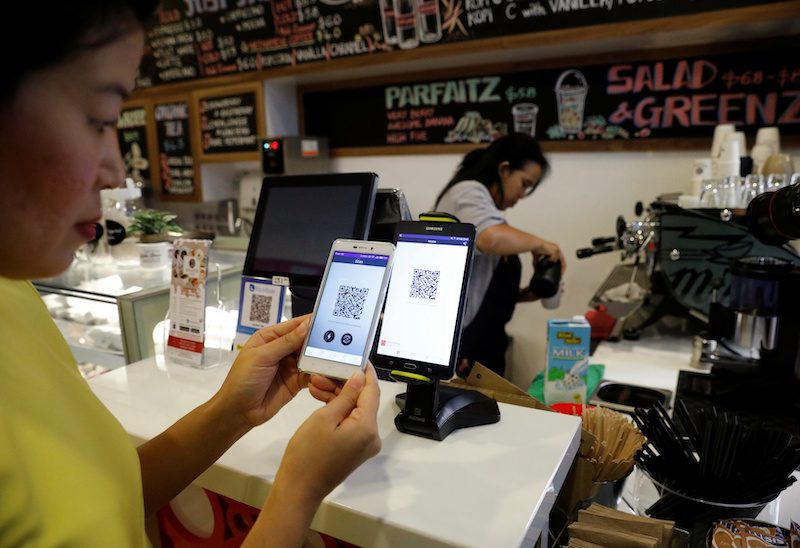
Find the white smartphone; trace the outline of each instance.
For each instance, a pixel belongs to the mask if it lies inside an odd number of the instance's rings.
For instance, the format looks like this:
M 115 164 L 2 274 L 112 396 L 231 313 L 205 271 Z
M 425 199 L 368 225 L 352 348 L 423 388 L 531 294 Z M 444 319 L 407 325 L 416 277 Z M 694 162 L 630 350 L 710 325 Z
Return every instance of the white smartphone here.
M 298 367 L 302 371 L 339 379 L 348 379 L 357 368 L 364 369 L 367 363 L 391 272 L 395 247 L 392 243 L 356 240 L 336 239 L 332 245 L 315 305 L 309 334 L 301 351 Z

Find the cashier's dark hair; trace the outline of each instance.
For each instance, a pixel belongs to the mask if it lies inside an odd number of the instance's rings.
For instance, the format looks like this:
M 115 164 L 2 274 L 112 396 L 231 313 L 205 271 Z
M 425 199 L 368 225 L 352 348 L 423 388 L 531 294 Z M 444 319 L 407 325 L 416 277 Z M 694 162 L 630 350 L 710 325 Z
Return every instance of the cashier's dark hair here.
M 75 2 L 60 0 L 22 0 L 12 2 L 4 6 L 0 34 L 0 50 L 4 55 L 3 78 L 0 87 L 0 104 L 5 105 L 12 101 L 23 80 L 32 73 L 60 63 L 81 51 L 103 47 L 136 28 L 145 25 L 153 17 L 160 0 L 82 0 Z
M 542 180 L 550 169 L 549 163 L 542 153 L 541 148 L 537 140 L 528 135 L 520 133 L 513 133 L 494 140 L 488 147 L 472 150 L 464 156 L 455 174 L 438 195 L 436 201 L 437 207 L 443 195 L 458 182 L 471 180 L 478 181 L 490 189 L 499 182 L 498 167 L 502 162 L 507 161 L 512 171 L 523 169 L 526 163 L 533 162 L 541 166 Z M 502 185 L 499 189 L 502 197 Z

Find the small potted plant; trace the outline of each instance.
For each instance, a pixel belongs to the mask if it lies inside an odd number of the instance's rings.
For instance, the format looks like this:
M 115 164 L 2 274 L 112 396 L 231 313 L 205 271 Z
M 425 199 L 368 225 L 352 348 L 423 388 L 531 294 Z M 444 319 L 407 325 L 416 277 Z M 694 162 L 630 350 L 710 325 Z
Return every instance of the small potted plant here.
M 146 209 L 135 213 L 132 221 L 126 231 L 131 235 L 139 235 L 139 245 L 140 265 L 144 268 L 158 268 L 167 266 L 169 259 L 170 243 L 168 239 L 170 233 L 182 233 L 183 229 L 178 224 L 176 220 L 177 216 L 170 212 L 151 209 Z

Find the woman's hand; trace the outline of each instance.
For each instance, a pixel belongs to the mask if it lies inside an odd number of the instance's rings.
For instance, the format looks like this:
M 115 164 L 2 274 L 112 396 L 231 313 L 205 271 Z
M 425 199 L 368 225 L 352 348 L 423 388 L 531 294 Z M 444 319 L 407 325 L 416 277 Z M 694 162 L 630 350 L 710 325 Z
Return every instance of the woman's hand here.
M 240 416 L 249 428 L 262 424 L 273 416 L 302 389 L 308 385 L 309 375 L 300 372 L 297 368 L 299 353 L 309 328 L 309 316 L 302 316 L 282 323 L 264 328 L 253 334 L 238 355 L 222 386 L 214 398 L 231 414 Z
M 554 243 L 540 238 L 537 246 L 532 249 L 534 267 L 542 258 L 546 257 L 561 264 L 561 274 L 563 275 L 566 269 L 566 261 L 562 251 L 558 245 Z
M 309 393 L 317 400 L 327 403 L 337 396 L 341 391 L 345 383 L 344 381 L 333 379 L 317 374 L 312 374 L 308 385 Z M 372 367 L 371 363 L 367 366 Z
M 377 413 L 380 395 L 376 373 L 372 365 L 368 364 L 365 372 L 357 371 L 338 392 L 336 396 L 328 392 L 331 397 L 325 407 L 314 412 L 301 426 L 289 442 L 276 477 L 276 485 L 280 484 L 318 503 L 362 463 L 379 452 L 381 447 L 377 424 Z
M 377 424 L 377 413 L 380 395 L 376 375 L 372 365 L 368 364 L 365 374 L 358 370 L 343 387 L 336 381 L 324 382 L 322 377 L 315 375 L 312 382 L 321 386 L 319 390 L 330 398 L 326 406 L 316 411 L 301 425 L 288 444 L 271 490 L 262 510 L 242 547 L 259 546 L 298 546 L 302 544 L 312 519 L 322 499 L 362 463 L 379 452 L 381 447 Z

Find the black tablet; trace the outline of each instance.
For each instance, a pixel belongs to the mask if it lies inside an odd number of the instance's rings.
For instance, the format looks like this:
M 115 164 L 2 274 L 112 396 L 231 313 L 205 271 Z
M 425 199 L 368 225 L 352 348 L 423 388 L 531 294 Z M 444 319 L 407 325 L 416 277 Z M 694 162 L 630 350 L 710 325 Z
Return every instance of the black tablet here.
M 371 363 L 383 370 L 399 370 L 447 380 L 453 376 L 458 356 L 462 320 L 475 240 L 475 228 L 473 224 L 444 222 L 405 221 L 398 223 L 396 231 L 394 265 L 385 303 L 383 317 L 378 330 Z
M 293 286 L 319 287 L 332 241 L 338 238 L 366 239 L 370 226 L 378 180 L 377 174 L 365 172 L 264 177 L 245 261 L 244 274 L 248 276 L 268 277 L 283 276 Z

